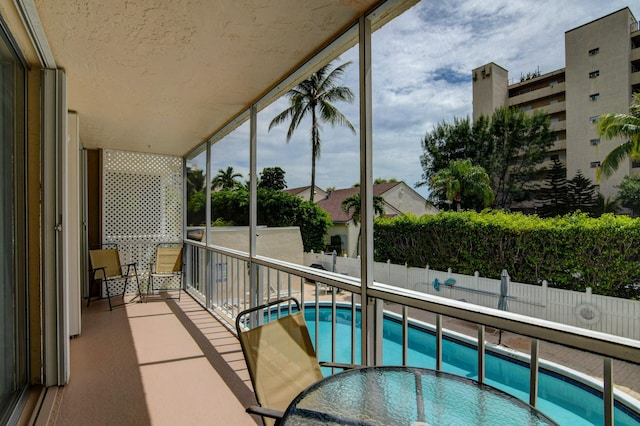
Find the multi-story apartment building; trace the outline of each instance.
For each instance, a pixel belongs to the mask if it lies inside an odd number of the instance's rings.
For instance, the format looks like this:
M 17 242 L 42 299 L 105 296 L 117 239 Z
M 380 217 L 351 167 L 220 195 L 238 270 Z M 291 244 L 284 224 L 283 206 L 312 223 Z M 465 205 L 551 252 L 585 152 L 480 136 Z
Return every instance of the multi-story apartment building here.
M 637 21 L 628 7 L 565 32 L 565 68 L 542 74 L 539 70 L 521 75 L 517 82 L 510 82 L 508 71 L 494 62 L 473 69 L 473 120 L 482 115 L 489 115 L 500 106 L 519 107 L 528 112 L 542 111 L 550 115 L 552 129 L 556 137 L 556 144 L 550 149 L 548 160 L 543 166 L 548 167 L 556 157 L 565 164 L 568 179 L 573 178 L 579 170 L 596 185 L 605 199 L 615 196 L 619 182 L 626 175 L 640 173 L 640 164 L 632 164 L 631 160 L 625 160 L 614 175 L 598 182 L 596 178 L 597 168 L 610 151 L 624 140 L 600 140 L 596 128 L 598 117 L 605 113 L 627 113 L 632 99 L 632 93 L 640 91 L 640 29 Z

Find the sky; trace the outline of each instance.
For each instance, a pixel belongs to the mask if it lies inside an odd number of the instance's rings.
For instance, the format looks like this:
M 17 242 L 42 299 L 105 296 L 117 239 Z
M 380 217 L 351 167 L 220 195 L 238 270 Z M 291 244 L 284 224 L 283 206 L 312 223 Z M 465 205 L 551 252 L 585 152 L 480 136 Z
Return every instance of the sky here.
M 420 158 L 422 153 L 421 140 L 439 123 L 472 116 L 472 89 L 471 70 L 492 61 L 508 70 L 510 80 L 517 82 L 522 74 L 538 71 L 544 74 L 564 67 L 564 32 L 626 7 L 640 19 L 640 0 L 441 0 L 421 2 L 372 34 L 373 139 L 373 177 L 403 181 L 412 187 L 423 179 Z M 276 115 L 288 107 L 288 99 L 282 98 L 258 113 L 257 131 L 258 139 L 257 169 L 278 166 L 287 172 L 285 178 L 289 188 L 309 185 L 311 165 L 310 121 L 303 121 L 287 144 L 286 137 L 289 121 L 269 130 L 268 125 Z M 323 124 L 321 128 L 321 154 L 316 166 L 316 184 L 323 189 L 330 187 L 347 188 L 359 182 L 359 133 L 354 134 L 346 127 Z M 213 146 L 212 173 L 230 166 L 248 180 L 249 138 L 249 124 L 245 124 Z M 355 46 L 334 61 L 335 65 L 350 61 L 341 84 L 351 88 L 357 99 L 352 103 L 338 102 L 334 105 L 348 118 L 355 128 L 359 129 L 358 76 L 358 50 Z M 423 196 L 428 197 L 428 187 L 414 188 Z

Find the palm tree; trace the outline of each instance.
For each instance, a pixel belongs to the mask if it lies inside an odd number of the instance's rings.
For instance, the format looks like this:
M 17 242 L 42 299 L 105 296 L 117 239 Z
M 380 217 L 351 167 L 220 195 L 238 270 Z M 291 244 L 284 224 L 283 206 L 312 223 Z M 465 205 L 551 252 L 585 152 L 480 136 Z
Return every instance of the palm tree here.
M 314 201 L 316 161 L 320 156 L 321 141 L 320 136 L 320 120 L 332 125 L 339 124 L 350 128 L 354 134 L 355 129 L 348 119 L 331 103 L 341 101 L 353 102 L 354 96 L 351 90 L 347 87 L 338 85 L 338 81 L 344 73 L 345 68 L 352 63 L 347 62 L 331 70 L 331 63 L 324 66 L 294 88 L 286 93 L 289 98 L 290 106 L 275 117 L 274 117 L 269 126 L 269 130 L 288 119 L 291 120 L 287 134 L 287 143 L 289 142 L 294 132 L 304 117 L 311 115 L 311 135 L 312 155 L 311 178 L 311 190 L 310 201 Z
M 469 159 L 452 161 L 446 168 L 440 170 L 433 175 L 429 181 L 429 185 L 432 191 L 430 198 L 438 200 L 445 200 L 449 203 L 456 203 L 456 211 L 465 200 L 467 205 L 473 205 L 477 208 L 479 204 L 483 208 L 491 206 L 495 198 L 494 193 L 490 186 L 490 180 L 486 172 L 482 167 L 473 165 Z
M 228 166 L 226 170 L 220 169 L 219 168 L 218 173 L 212 180 L 212 188 L 227 189 L 232 189 L 237 188 L 240 183 L 235 178 L 242 178 L 242 174 L 235 172 L 234 171 L 232 166 Z
M 598 181 L 603 176 L 606 178 L 612 175 L 617 169 L 622 160 L 629 156 L 633 162 L 640 162 L 640 93 L 634 93 L 634 101 L 629 108 L 629 114 L 618 113 L 604 114 L 600 116 L 597 124 L 597 130 L 600 137 L 607 139 L 613 139 L 619 137 L 627 139 L 627 140 L 615 148 L 605 157 L 597 171 L 597 177 Z
M 205 178 L 203 170 L 199 169 L 187 169 L 187 199 L 190 199 L 192 195 L 205 189 Z
M 361 210 L 360 193 L 358 192 L 342 200 L 341 205 L 344 212 L 347 213 L 352 210 L 351 218 L 356 226 L 360 221 L 361 217 L 360 214 Z M 384 215 L 384 197 L 377 195 L 373 195 L 373 203 L 374 215 L 380 216 Z M 357 254 L 359 255 L 360 242 L 361 238 L 361 226 L 358 231 Z

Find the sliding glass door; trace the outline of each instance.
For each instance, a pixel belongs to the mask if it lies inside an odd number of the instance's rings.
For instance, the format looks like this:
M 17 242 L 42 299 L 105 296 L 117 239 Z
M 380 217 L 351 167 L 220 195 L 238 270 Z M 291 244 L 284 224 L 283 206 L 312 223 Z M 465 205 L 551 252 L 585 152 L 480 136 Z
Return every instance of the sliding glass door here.
M 7 424 L 22 392 L 27 387 L 27 364 L 28 358 L 27 343 L 26 281 L 24 272 L 25 258 L 20 255 L 24 238 L 24 149 L 25 69 L 17 59 L 4 31 L 0 31 L 0 201 L 0 280 L 0 360 L 0 424 Z

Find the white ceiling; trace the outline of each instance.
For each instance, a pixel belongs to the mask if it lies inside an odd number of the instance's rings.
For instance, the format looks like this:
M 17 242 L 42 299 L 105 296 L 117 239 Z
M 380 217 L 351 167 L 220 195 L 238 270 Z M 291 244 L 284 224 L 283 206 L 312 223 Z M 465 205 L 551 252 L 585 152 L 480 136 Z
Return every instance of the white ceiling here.
M 57 66 L 67 73 L 68 108 L 79 113 L 81 141 L 86 148 L 106 148 L 176 155 L 183 155 L 204 140 L 308 59 L 329 41 L 356 22 L 359 17 L 381 0 L 53 0 L 34 0 Z

